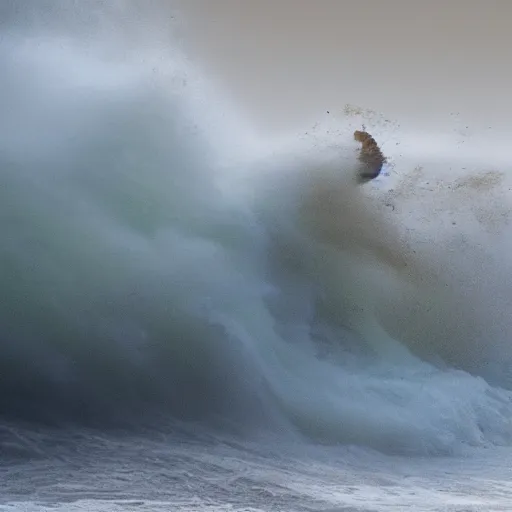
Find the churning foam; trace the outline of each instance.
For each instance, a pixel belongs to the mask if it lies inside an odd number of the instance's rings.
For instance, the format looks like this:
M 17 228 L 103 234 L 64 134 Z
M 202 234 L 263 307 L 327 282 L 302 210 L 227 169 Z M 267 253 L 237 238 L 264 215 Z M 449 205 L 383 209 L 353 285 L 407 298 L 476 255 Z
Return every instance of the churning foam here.
M 353 119 L 336 119 L 308 139 L 258 140 L 175 49 L 164 14 L 140 19 L 141 13 L 120 1 L 112 14 L 99 9 L 80 32 L 68 29 L 86 13 L 63 3 L 61 21 L 39 28 L 30 14 L 48 5 L 27 2 L 4 23 L 0 54 L 0 150 L 1 288 L 1 407 L 4 413 L 34 419 L 61 417 L 97 421 L 113 416 L 132 419 L 148 409 L 160 416 L 204 419 L 225 417 L 283 427 L 324 442 L 358 443 L 391 452 L 445 453 L 464 445 L 507 444 L 511 441 L 512 394 L 500 387 L 508 384 L 503 363 L 509 356 L 507 295 L 499 269 L 507 264 L 493 252 L 493 267 L 482 257 L 493 249 L 466 226 L 464 213 L 477 211 L 483 220 L 494 219 L 487 197 L 501 197 L 501 179 L 481 187 L 478 172 L 457 177 L 449 189 L 442 171 L 455 162 L 422 155 L 421 170 L 401 175 L 398 168 L 415 162 L 414 152 L 401 162 L 395 156 L 394 188 L 355 186 L 356 150 L 348 135 Z M 459 228 L 435 231 L 446 215 Z

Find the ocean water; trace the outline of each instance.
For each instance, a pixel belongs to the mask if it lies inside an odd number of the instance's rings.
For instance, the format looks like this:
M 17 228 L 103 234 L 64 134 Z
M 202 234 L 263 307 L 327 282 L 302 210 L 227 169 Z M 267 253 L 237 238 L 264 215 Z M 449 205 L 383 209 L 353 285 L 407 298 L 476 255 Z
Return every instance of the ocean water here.
M 510 281 L 510 162 L 503 133 L 446 131 L 422 134 L 372 111 L 354 106 L 323 116 L 316 125 L 278 136 L 257 133 L 181 49 L 179 15 L 165 2 L 23 0 L 5 2 L 0 9 L 0 264 L 0 511 L 158 511 L 503 511 L 512 509 L 512 331 Z M 351 132 L 363 124 L 378 138 L 390 159 L 381 177 L 366 186 L 356 185 L 357 147 Z

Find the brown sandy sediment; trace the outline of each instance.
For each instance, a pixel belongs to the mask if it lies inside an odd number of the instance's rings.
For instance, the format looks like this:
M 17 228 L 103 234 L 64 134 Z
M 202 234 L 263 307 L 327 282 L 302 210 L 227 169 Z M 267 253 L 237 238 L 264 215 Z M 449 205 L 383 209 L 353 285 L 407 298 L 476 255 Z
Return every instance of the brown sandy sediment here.
M 383 218 L 380 210 L 376 208 L 371 199 L 367 198 L 357 186 L 346 181 L 338 182 L 334 179 L 324 178 L 318 178 L 305 196 L 302 209 L 302 221 L 315 239 L 331 246 L 356 255 L 361 251 L 372 254 L 378 260 L 398 270 L 404 270 L 407 266 L 407 248 L 396 227 L 385 218 Z

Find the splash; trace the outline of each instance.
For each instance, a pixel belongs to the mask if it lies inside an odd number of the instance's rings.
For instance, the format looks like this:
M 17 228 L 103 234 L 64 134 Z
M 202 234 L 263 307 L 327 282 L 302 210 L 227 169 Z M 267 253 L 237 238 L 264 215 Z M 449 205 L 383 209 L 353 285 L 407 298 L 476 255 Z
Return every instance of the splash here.
M 0 305 L 0 409 L 3 416 L 41 421 L 120 422 L 126 424 L 175 418 L 254 425 L 325 442 L 357 443 L 394 453 L 446 453 L 468 444 L 509 443 L 512 406 L 506 378 L 496 368 L 504 359 L 506 344 L 494 343 L 492 304 L 475 314 L 473 294 L 488 300 L 476 281 L 468 290 L 463 279 L 479 256 L 478 251 L 462 263 L 444 248 L 455 247 L 462 234 L 442 239 L 433 230 L 407 226 L 384 207 L 387 200 L 416 213 L 418 180 L 387 191 L 359 186 L 354 178 L 360 168 L 354 140 L 343 135 L 351 126 L 339 124 L 336 143 L 315 144 L 294 137 L 269 143 L 254 136 L 224 99 L 187 63 L 172 36 L 172 14 L 157 3 L 144 13 L 129 3 L 84 2 L 80 5 L 27 2 L 8 7 L 0 50 L 0 150 L 1 287 L 4 299 Z M 483 191 L 479 181 L 460 181 L 457 190 Z M 511 331 L 502 317 L 502 339 Z M 446 264 L 459 271 L 447 275 Z

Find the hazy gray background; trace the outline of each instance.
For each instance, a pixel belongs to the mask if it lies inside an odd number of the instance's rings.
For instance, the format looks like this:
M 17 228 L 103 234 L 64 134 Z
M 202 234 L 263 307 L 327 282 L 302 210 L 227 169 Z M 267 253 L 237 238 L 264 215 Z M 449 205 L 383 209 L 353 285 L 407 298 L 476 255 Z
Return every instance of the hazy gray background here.
M 379 111 L 397 120 L 414 119 L 421 125 L 435 125 L 448 122 L 450 113 L 459 113 L 466 120 L 492 125 L 507 124 L 512 110 L 509 95 L 512 75 L 510 63 L 512 4 L 509 0 L 442 0 L 429 1 L 407 0 L 367 0 L 360 2 L 341 0 L 263 0 L 253 1 L 231 0 L 176 0 L 188 23 L 185 44 L 189 51 L 224 83 L 256 122 L 284 128 L 297 122 L 315 120 L 326 110 L 335 110 L 349 103 Z

